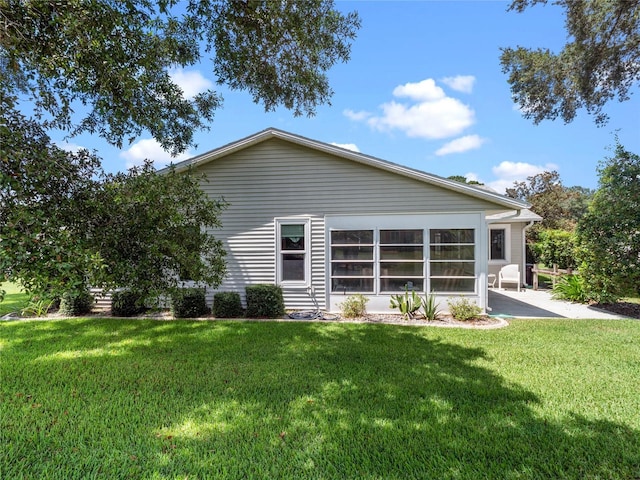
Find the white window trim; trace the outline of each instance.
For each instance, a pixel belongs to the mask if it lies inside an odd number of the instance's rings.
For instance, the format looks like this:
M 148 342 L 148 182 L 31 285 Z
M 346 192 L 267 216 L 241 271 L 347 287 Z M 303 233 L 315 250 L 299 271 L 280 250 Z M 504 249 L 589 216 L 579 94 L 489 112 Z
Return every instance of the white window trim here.
M 487 240 L 488 249 L 487 254 L 488 261 L 490 265 L 505 265 L 511 263 L 511 224 L 490 224 L 489 229 Z M 505 230 L 505 259 L 491 259 L 491 230 Z
M 311 287 L 311 218 L 307 217 L 284 217 L 284 218 L 274 218 L 275 229 L 276 273 L 276 284 L 285 287 Z M 305 258 L 304 267 L 304 280 L 300 281 L 294 280 L 282 280 L 283 269 L 282 258 L 281 225 L 304 225 L 305 248 L 297 253 L 303 253 Z

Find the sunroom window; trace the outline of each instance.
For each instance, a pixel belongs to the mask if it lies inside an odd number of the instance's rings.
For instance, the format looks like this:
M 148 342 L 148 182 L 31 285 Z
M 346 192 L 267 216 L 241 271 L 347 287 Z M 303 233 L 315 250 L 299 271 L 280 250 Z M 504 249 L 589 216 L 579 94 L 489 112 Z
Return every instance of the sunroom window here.
M 476 276 L 475 269 L 475 240 L 474 229 L 430 229 L 430 289 L 435 292 L 474 292 Z
M 351 292 L 372 293 L 374 289 L 374 230 L 344 230 L 344 231 L 331 231 L 331 292 Z
M 397 292 L 407 290 L 424 291 L 424 253 L 423 230 L 380 230 L 379 251 L 380 279 L 380 292 Z

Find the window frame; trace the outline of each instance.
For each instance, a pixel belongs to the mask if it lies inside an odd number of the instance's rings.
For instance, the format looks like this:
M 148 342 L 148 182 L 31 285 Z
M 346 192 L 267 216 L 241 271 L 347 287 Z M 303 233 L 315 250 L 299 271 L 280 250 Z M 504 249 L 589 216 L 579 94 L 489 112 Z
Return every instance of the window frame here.
M 425 280 L 426 282 L 425 267 L 426 260 L 425 251 L 425 228 L 378 228 L 377 231 L 378 236 L 376 244 L 378 253 L 377 259 L 378 273 L 377 278 L 378 282 L 377 287 L 377 293 L 390 295 L 400 293 L 405 291 L 404 289 L 398 290 L 387 290 L 383 289 L 383 280 L 405 279 L 412 282 L 412 291 L 421 292 L 425 292 Z M 383 248 L 388 247 L 420 247 L 421 253 L 421 258 L 409 259 L 383 259 Z M 421 232 L 421 237 L 422 241 L 419 243 L 409 243 L 393 242 L 383 243 L 382 232 Z M 383 274 L 383 267 L 387 264 L 416 264 L 422 267 L 420 275 L 415 275 L 411 274 L 401 275 Z M 420 280 L 419 285 L 417 280 Z
M 311 287 L 311 219 L 307 217 L 302 218 L 298 217 L 286 217 L 284 218 L 276 218 L 274 223 L 275 225 L 276 279 L 276 284 L 285 287 Z M 303 225 L 304 250 L 286 250 L 282 248 L 282 227 L 288 225 Z M 304 255 L 304 275 L 302 280 L 287 280 L 283 279 L 284 267 L 283 259 L 286 254 L 300 254 Z
M 329 232 L 329 289 L 335 293 L 339 293 L 340 289 L 334 289 L 333 283 L 335 279 L 342 279 L 349 280 L 354 279 L 371 280 L 372 290 L 344 290 L 343 293 L 372 295 L 376 294 L 377 263 L 376 240 L 376 228 L 354 228 L 352 229 L 331 229 Z M 372 232 L 372 243 L 365 243 L 333 242 L 333 232 L 354 232 L 356 231 L 367 232 Z M 371 274 L 367 275 L 333 275 L 334 265 L 339 263 L 346 264 L 371 264 Z M 334 248 L 339 248 L 342 247 L 350 248 L 357 247 L 371 248 L 371 259 L 366 259 L 334 258 Z
M 444 295 L 462 295 L 477 294 L 478 284 L 478 239 L 478 230 L 471 227 L 455 227 L 451 228 L 428 228 L 428 249 L 429 287 L 433 293 Z M 431 232 L 439 230 L 468 230 L 472 232 L 473 236 L 473 242 L 436 242 L 431 240 Z M 434 275 L 433 272 L 435 264 L 447 264 L 450 263 L 468 264 L 473 265 L 474 272 L 473 275 Z M 439 252 L 442 247 L 472 247 L 473 255 L 473 259 L 468 259 L 462 258 L 458 259 L 436 258 L 432 255 L 432 248 Z M 473 280 L 473 288 L 470 290 L 438 290 L 434 288 L 434 280 L 452 280 Z
M 328 234 L 329 269 L 328 276 L 329 288 L 331 292 L 336 293 L 372 295 L 391 295 L 399 293 L 404 293 L 405 289 L 391 290 L 383 290 L 383 281 L 400 278 L 416 280 L 412 289 L 417 292 L 424 292 L 427 279 L 426 270 L 427 256 L 426 258 L 425 228 L 402 227 L 398 228 L 374 227 L 364 227 L 362 228 L 330 228 Z M 398 242 L 388 243 L 382 243 L 382 231 L 420 231 L 422 236 L 422 243 L 402 243 Z M 382 252 L 384 247 L 416 247 L 421 246 L 421 257 L 417 259 L 382 259 Z M 334 259 L 334 247 L 348 247 L 350 246 L 359 246 L 372 249 L 372 259 Z M 354 232 L 363 231 L 372 232 L 372 243 L 355 244 L 333 242 L 333 232 Z M 367 275 L 334 275 L 334 264 L 347 263 L 357 264 L 370 263 L 372 267 L 371 273 Z M 422 268 L 421 275 L 383 275 L 382 270 L 385 264 L 420 264 Z M 343 292 L 339 289 L 334 289 L 334 280 L 342 278 L 347 279 L 365 279 L 371 281 L 371 290 L 347 290 Z

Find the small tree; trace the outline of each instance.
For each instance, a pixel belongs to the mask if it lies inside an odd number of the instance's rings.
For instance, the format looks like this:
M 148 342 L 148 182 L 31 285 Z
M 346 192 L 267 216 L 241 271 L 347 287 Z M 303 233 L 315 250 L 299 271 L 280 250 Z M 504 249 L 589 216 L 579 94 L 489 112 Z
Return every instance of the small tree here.
M 99 204 L 105 205 L 92 220 L 91 229 L 92 242 L 104 264 L 93 279 L 96 284 L 107 287 L 123 287 L 143 298 L 176 292 L 185 280 L 215 287 L 220 284 L 225 273 L 224 252 L 222 245 L 212 234 L 212 230 L 221 226 L 218 217 L 225 205 L 224 200 L 210 200 L 200 187 L 200 181 L 189 171 L 180 173 L 170 170 L 164 174 L 157 174 L 150 163 L 123 173 L 107 176 L 98 195 Z
M 96 157 L 84 149 L 74 154 L 54 146 L 40 125 L 10 110 L 3 110 L 6 124 L 0 125 L 0 252 L 0 270 L 8 281 L 19 281 L 28 292 L 53 297 L 84 292 L 88 284 L 98 287 L 124 287 L 143 296 L 164 293 L 179 286 L 181 277 L 216 286 L 224 275 L 224 254 L 221 244 L 211 234 L 211 230 L 219 226 L 218 216 L 225 202 L 208 199 L 200 187 L 200 181 L 189 172 L 178 174 L 172 171 L 164 175 L 157 174 L 149 164 L 126 173 L 105 176 Z
M 577 237 L 581 262 L 580 269 L 585 279 L 588 297 L 598 301 L 613 301 L 627 294 L 640 295 L 640 157 L 625 150 L 616 139 L 615 156 L 602 162 L 599 169 L 600 178 L 599 187 L 587 213 L 578 224 Z

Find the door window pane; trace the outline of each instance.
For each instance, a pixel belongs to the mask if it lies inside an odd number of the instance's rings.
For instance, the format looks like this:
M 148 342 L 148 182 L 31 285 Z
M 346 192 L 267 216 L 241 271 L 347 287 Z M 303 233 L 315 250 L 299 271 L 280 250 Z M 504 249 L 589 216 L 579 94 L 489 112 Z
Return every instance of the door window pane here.
M 505 229 L 491 229 L 490 232 L 490 260 L 506 260 L 505 237 Z

